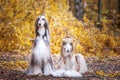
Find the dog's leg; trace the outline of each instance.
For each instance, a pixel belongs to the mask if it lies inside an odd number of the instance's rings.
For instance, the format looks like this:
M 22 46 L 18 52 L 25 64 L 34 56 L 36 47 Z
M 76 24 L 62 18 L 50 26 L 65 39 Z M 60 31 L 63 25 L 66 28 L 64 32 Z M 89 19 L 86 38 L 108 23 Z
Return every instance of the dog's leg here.
M 40 67 L 38 66 L 42 66 L 40 62 L 39 63 L 35 56 L 36 55 L 32 54 L 30 63 L 30 67 L 26 72 L 27 74 L 32 75 L 38 75 L 38 74 L 42 75 L 42 71 Z
M 77 65 L 78 63 L 77 70 L 78 71 L 81 73 L 85 73 L 87 70 L 87 65 L 83 55 L 79 54 L 78 54 L 75 56 L 76 60 Z
M 52 75 L 53 71 L 53 66 L 52 59 L 50 57 L 45 60 L 44 61 L 44 70 L 43 68 L 44 72 L 44 75 Z
M 60 57 L 57 63 L 57 69 L 64 69 L 65 65 L 65 59 L 66 58 Z

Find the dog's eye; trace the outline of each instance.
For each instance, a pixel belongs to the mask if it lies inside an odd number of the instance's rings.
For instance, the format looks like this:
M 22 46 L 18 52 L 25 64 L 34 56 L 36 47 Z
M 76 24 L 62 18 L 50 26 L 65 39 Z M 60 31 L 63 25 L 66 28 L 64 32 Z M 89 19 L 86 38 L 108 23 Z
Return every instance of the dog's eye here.
M 45 20 L 43 17 L 42 20 Z
M 73 45 L 71 42 L 70 45 Z
M 63 41 L 63 45 L 66 45 L 65 41 L 64 43 Z

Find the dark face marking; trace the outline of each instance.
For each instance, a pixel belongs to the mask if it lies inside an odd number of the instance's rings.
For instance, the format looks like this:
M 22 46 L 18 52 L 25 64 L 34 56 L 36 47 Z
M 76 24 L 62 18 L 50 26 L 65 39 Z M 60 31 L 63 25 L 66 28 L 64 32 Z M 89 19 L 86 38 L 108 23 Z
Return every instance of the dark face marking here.
M 72 52 L 73 50 L 73 43 L 67 42 L 63 42 L 62 47 L 63 47 L 63 51 L 69 53 L 67 52 Z
M 64 43 L 63 41 L 63 46 L 66 45 L 65 41 Z

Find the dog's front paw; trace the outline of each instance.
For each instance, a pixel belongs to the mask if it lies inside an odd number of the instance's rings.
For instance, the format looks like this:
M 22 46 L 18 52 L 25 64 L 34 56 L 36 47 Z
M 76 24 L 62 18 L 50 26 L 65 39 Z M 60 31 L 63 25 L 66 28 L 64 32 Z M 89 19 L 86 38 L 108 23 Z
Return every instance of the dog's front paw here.
M 28 69 L 28 70 L 24 72 L 25 74 L 30 75 L 37 75 L 42 76 L 43 75 L 41 71 L 37 70 Z

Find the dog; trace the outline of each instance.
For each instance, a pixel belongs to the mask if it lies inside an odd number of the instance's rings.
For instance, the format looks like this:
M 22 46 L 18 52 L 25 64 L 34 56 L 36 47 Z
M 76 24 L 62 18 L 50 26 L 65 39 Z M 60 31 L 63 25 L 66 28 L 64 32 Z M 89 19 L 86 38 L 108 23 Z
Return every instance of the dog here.
M 65 37 L 63 40 L 61 48 L 61 55 L 58 61 L 57 66 L 57 70 L 55 72 L 54 76 L 59 77 L 82 77 L 82 74 L 86 72 L 87 70 L 87 66 L 84 58 L 82 54 L 78 54 L 74 55 L 73 50 L 73 39 L 69 37 Z
M 36 38 L 38 35 L 42 35 L 43 38 L 46 43 L 50 44 L 50 33 L 48 25 L 48 22 L 45 16 L 43 14 L 42 16 L 38 16 L 38 17 L 35 22 L 35 30 Z
M 30 64 L 28 69 L 25 73 L 29 74 L 30 75 L 51 75 L 53 71 L 53 63 L 50 50 L 50 36 L 48 24 L 46 17 L 43 15 L 42 16 L 38 16 L 37 20 L 35 22 L 35 29 L 36 37 L 34 41 L 34 44 L 31 55 Z

